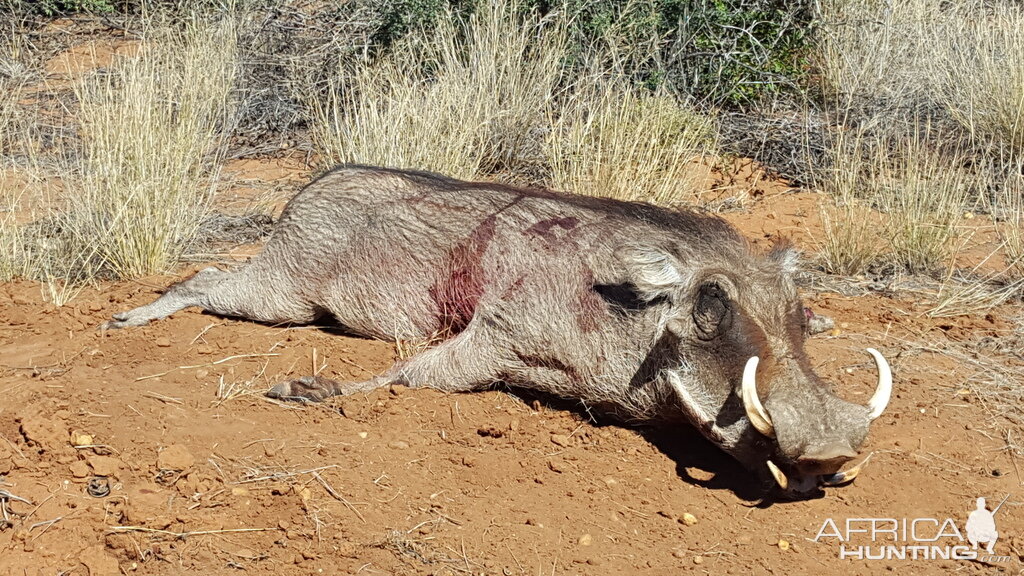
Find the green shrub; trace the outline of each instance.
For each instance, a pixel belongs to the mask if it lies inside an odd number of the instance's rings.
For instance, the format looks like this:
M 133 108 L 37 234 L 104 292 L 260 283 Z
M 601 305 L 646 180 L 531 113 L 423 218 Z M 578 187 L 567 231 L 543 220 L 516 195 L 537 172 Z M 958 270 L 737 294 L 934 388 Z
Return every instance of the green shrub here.
M 631 73 L 635 83 L 653 88 L 667 83 L 680 92 L 716 105 L 740 106 L 752 103 L 768 94 L 799 86 L 806 72 L 812 17 L 809 1 L 788 2 L 777 0 L 607 0 L 567 0 L 548 2 L 541 0 L 536 5 L 543 12 L 561 10 L 572 19 L 577 42 L 582 45 L 613 44 L 612 49 L 621 56 L 620 65 Z
M 115 8 L 114 3 L 110 0 L 0 0 L 0 11 L 10 14 L 34 14 L 46 16 L 56 16 L 77 13 L 94 13 L 98 14 L 114 12 Z

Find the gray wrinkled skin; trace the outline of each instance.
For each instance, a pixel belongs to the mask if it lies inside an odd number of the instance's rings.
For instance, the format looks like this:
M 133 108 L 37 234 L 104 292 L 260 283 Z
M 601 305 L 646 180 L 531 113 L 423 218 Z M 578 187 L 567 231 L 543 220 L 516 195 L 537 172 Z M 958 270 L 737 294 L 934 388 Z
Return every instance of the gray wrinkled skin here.
M 792 279 L 796 255 L 786 247 L 758 255 L 732 227 L 716 217 L 667 210 L 647 205 L 452 180 L 436 174 L 342 165 L 307 186 L 290 201 L 261 255 L 232 273 L 209 268 L 174 286 L 153 303 L 115 316 L 107 327 L 139 326 L 189 306 L 264 322 L 310 322 L 328 313 L 354 334 L 385 340 L 445 337 L 444 341 L 367 382 L 341 383 L 317 377 L 281 383 L 267 393 L 272 397 L 313 400 L 395 384 L 455 391 L 480 390 L 500 381 L 581 401 L 631 421 L 684 420 L 761 476 L 769 457 L 795 479 L 833 473 L 857 453 L 868 431 L 868 409 L 840 400 L 814 375 L 803 349 L 807 319 Z M 741 374 L 748 358 L 759 355 L 758 393 L 773 420 L 777 438 L 764 437 L 749 424 L 740 397 Z

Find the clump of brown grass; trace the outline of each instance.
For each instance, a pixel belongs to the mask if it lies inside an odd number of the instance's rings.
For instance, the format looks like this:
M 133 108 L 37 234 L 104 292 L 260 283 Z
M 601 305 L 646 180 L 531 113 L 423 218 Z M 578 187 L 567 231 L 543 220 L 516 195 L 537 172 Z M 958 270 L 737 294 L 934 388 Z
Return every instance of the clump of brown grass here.
M 151 28 L 133 55 L 118 59 L 108 68 L 94 72 L 75 86 L 80 124 L 80 153 L 62 176 L 69 190 L 61 215 L 63 251 L 77 262 L 77 273 L 86 278 L 105 272 L 123 278 L 155 273 L 175 263 L 193 237 L 207 209 L 216 177 L 216 165 L 222 128 L 229 115 L 235 64 L 235 27 L 231 17 L 212 24 L 191 24 L 182 31 L 166 27 Z
M 996 228 L 1003 245 L 1007 270 L 1014 279 L 1024 279 L 1024 174 L 1018 169 L 1015 173 L 1009 176 L 1001 187 L 998 199 L 993 211 L 996 223 Z
M 1019 3 L 989 2 L 953 3 L 943 10 L 950 16 L 943 19 L 943 33 L 936 38 L 933 72 L 938 79 L 936 99 L 964 126 L 975 139 L 992 140 L 1006 147 L 1017 157 L 1024 155 L 1024 41 L 1024 10 Z
M 885 248 L 878 235 L 879 220 L 870 209 L 857 199 L 847 199 L 834 206 L 823 208 L 821 212 L 823 238 L 818 243 L 818 256 L 825 271 L 831 274 L 853 276 L 863 273 L 870 265 L 876 261 Z
M 982 192 L 999 187 L 990 178 L 991 167 L 1004 164 L 1020 152 L 1024 123 L 1024 68 L 1013 64 L 1024 59 L 1024 12 L 1018 4 L 1003 2 L 920 0 L 886 4 L 873 0 L 829 0 L 820 5 L 821 24 L 818 60 L 826 93 L 831 96 L 838 124 L 832 156 L 833 170 L 818 183 L 843 203 L 851 195 L 885 214 L 884 238 L 888 246 L 877 257 L 910 272 L 945 276 L 961 241 L 958 224 L 967 207 L 983 203 Z M 851 255 L 861 249 L 851 244 L 860 238 L 856 222 L 833 221 L 834 235 Z M 996 158 L 988 153 L 993 149 L 1005 152 Z
M 314 141 L 322 154 L 332 162 L 352 162 L 435 171 L 463 179 L 510 170 L 533 153 L 530 143 L 541 126 L 544 110 L 558 82 L 565 50 L 565 31 L 562 23 L 533 16 L 518 17 L 515 6 L 504 2 L 482 2 L 476 12 L 466 20 L 449 13 L 441 16 L 436 29 L 417 32 L 399 42 L 392 53 L 378 61 L 344 62 L 333 76 L 326 98 L 311 102 Z
M 25 118 L 18 105 L 18 95 L 24 83 L 9 77 L 0 76 L 0 222 L 0 281 L 6 282 L 15 277 L 24 276 L 32 267 L 32 254 L 27 230 L 21 221 L 25 188 L 24 175 L 9 160 L 27 144 L 29 136 Z M 10 56 L 0 51 L 0 63 L 8 61 Z
M 929 143 L 940 139 L 929 125 L 925 124 L 909 136 L 881 133 L 858 133 L 848 138 L 837 138 L 833 152 L 833 170 L 821 178 L 818 185 L 830 193 L 843 208 L 826 212 L 823 257 L 827 268 L 838 273 L 855 274 L 864 270 L 869 263 L 886 261 L 907 272 L 941 276 L 947 269 L 960 246 L 960 232 L 958 224 L 965 214 L 968 203 L 976 194 L 979 174 L 962 168 L 967 158 L 954 150 L 938 150 Z M 874 218 L 865 206 L 878 210 L 878 218 Z
M 890 259 L 898 266 L 912 273 L 941 274 L 951 264 L 953 255 L 959 250 L 961 233 L 958 224 L 962 219 L 976 184 L 975 175 L 959 168 L 964 159 L 955 153 L 942 154 L 929 147 L 922 139 L 900 139 L 891 152 L 877 158 L 869 177 L 870 189 L 880 209 L 885 212 L 890 243 Z
M 518 4 L 493 1 L 482 2 L 468 20 L 452 14 L 443 15 L 434 31 L 415 33 L 400 42 L 392 54 L 378 61 L 347 61 L 336 71 L 325 98 L 311 101 L 314 142 L 330 162 L 351 162 L 430 170 L 461 178 L 490 178 L 544 185 L 586 194 L 666 203 L 677 201 L 683 192 L 692 192 L 687 163 L 709 152 L 715 144 L 713 123 L 667 91 L 653 93 L 633 87 L 617 65 L 624 57 L 618 47 L 594 48 L 592 53 L 573 56 L 589 63 L 593 72 L 570 82 L 566 74 L 568 20 L 558 13 L 542 19 L 535 15 L 522 16 Z
M 666 91 L 651 93 L 633 87 L 619 78 L 586 78 L 575 83 L 565 101 L 559 103 L 546 145 L 551 167 L 551 181 L 554 187 L 582 194 L 673 205 L 696 192 L 694 162 L 712 153 L 715 147 L 715 131 L 712 121 Z

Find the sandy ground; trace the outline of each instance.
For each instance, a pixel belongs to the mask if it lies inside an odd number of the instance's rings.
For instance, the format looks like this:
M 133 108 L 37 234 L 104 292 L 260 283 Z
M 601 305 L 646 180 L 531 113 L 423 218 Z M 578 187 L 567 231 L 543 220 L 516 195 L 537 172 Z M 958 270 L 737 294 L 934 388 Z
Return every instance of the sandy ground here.
M 840 329 L 809 339 L 808 350 L 818 371 L 848 399 L 863 402 L 872 392 L 876 371 L 862 348 L 876 346 L 893 361 L 897 389 L 888 411 L 873 426 L 867 449 L 875 454 L 860 480 L 797 503 L 772 501 L 744 470 L 688 429 L 645 429 L 593 422 L 575 406 L 498 391 L 454 395 L 398 388 L 306 406 L 274 403 L 261 395 L 277 381 L 313 372 L 341 379 L 362 379 L 386 369 L 397 357 L 392 344 L 350 338 L 325 327 L 277 327 L 226 319 L 188 309 L 144 328 L 105 332 L 95 330 L 111 313 L 150 301 L 176 275 L 87 289 L 64 308 L 47 304 L 38 284 L 21 282 L 0 286 L 0 472 L 9 521 L 0 531 L 0 572 L 7 574 L 227 574 L 241 571 L 281 574 L 663 574 L 684 569 L 716 574 L 800 574 L 842 570 L 850 574 L 1020 571 L 1024 542 L 1021 465 L 1008 450 L 1005 423 L 970 385 L 979 367 L 938 351 L 1004 341 L 1015 334 L 1018 308 L 1006 307 L 980 317 L 926 318 L 924 304 L 912 298 L 808 291 L 807 302 L 817 313 L 834 317 Z M 878 545 L 960 545 L 945 519 L 960 532 L 979 495 L 995 504 L 1010 495 L 995 517 L 1000 533 L 995 560 L 860 560 L 839 554 Z M 741 211 L 725 215 L 755 241 L 792 228 L 799 244 L 813 249 L 818 197 L 777 186 Z M 864 518 L 918 519 L 917 538 L 927 543 L 845 530 L 869 528 Z M 249 163 L 241 167 L 274 179 L 291 169 L 287 162 Z

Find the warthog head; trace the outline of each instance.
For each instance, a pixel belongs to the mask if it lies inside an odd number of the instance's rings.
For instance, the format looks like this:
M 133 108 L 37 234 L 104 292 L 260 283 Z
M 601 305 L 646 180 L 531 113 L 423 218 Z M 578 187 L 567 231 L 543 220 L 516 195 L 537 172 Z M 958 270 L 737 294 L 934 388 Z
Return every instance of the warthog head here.
M 892 376 L 888 363 L 877 350 L 868 349 L 879 371 L 877 388 L 867 405 L 853 404 L 836 396 L 814 372 L 804 351 L 808 318 L 792 279 L 796 266 L 796 253 L 783 245 L 764 257 L 724 254 L 719 261 L 706 262 L 682 250 L 631 249 L 618 255 L 632 268 L 633 283 L 647 300 L 661 298 L 668 302 L 664 333 L 673 335 L 675 352 L 682 360 L 681 368 L 664 372 L 678 394 L 685 414 L 710 439 L 752 469 L 769 472 L 783 490 L 796 493 L 847 483 L 854 479 L 864 463 L 843 472 L 841 468 L 855 458 L 868 433 L 869 424 L 884 411 L 892 392 Z

